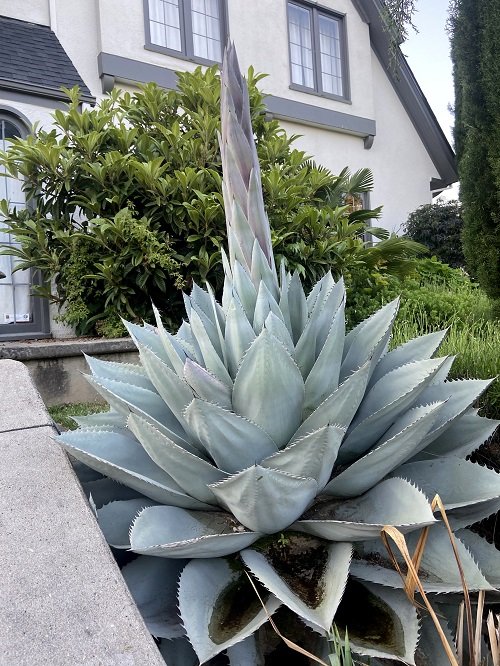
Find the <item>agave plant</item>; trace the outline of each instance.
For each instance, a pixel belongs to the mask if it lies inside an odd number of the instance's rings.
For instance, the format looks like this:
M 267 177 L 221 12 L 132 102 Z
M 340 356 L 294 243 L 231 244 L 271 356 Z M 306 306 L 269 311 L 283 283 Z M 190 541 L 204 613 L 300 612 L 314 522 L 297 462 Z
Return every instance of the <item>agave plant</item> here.
M 399 304 L 391 302 L 346 335 L 344 321 L 345 286 L 327 273 L 306 297 L 298 274 L 275 268 L 269 226 L 262 200 L 259 169 L 251 127 L 246 89 L 233 47 L 227 49 L 222 76 L 222 149 L 228 240 L 222 303 L 218 303 L 212 291 L 195 286 L 185 300 L 187 319 L 174 336 L 166 331 L 157 313 L 157 327 L 127 324 L 139 352 L 141 366 L 89 359 L 91 382 L 112 407 L 108 413 L 79 418 L 80 430 L 61 435 L 59 441 L 71 455 L 103 476 L 86 484 L 97 510 L 98 520 L 110 545 L 139 554 L 122 571 L 153 635 L 167 639 L 161 646 L 169 666 L 205 663 L 225 650 L 232 666 L 263 663 L 261 640 L 269 615 L 296 616 L 312 636 L 325 637 L 333 622 L 342 630 L 347 627 L 352 651 L 375 658 L 413 663 L 420 636 L 419 654 L 431 655 L 434 666 L 445 662 L 426 623 L 405 595 L 402 582 L 383 549 L 379 534 L 385 525 L 397 526 L 413 545 L 423 527 L 432 526 L 420 570 L 427 592 L 452 593 L 461 591 L 461 578 L 453 565 L 450 541 L 429 503 L 437 492 L 446 506 L 470 590 L 491 590 L 500 585 L 500 561 L 497 550 L 466 527 L 500 509 L 500 478 L 495 472 L 467 461 L 467 456 L 491 435 L 498 423 L 478 416 L 471 405 L 488 386 L 488 381 L 445 381 L 453 358 L 433 358 L 445 332 L 431 333 L 388 352 L 391 329 Z M 252 579 L 264 603 L 264 610 L 247 576 Z

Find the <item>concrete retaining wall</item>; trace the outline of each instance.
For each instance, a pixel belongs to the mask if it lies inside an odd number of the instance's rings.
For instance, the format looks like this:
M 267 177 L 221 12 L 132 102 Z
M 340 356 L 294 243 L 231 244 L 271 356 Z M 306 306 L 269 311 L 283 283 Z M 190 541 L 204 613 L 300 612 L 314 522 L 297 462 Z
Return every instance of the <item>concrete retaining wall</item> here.
M 68 403 L 103 401 L 97 392 L 93 389 L 82 374 L 89 373 L 83 353 L 107 360 L 132 363 L 138 363 L 138 356 L 135 346 L 130 338 L 113 339 L 87 338 L 76 338 L 67 340 L 48 340 L 9 342 L 0 343 L 0 359 L 9 359 L 21 361 L 25 364 L 37 389 L 40 393 L 45 404 L 49 406 Z
M 55 433 L 51 420 L 25 366 L 13 360 L 0 360 L 0 522 L 2 533 L 0 540 L 0 666 L 166 666 L 143 622 L 96 522 L 66 455 L 52 438 Z

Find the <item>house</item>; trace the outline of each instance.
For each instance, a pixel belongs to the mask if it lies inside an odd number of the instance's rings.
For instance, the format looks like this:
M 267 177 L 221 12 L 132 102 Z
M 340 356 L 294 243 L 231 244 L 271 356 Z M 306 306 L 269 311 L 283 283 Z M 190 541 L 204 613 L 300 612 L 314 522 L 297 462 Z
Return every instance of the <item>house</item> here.
M 176 71 L 221 61 L 224 44 L 229 37 L 235 42 L 243 70 L 250 65 L 270 75 L 264 81 L 269 116 L 279 119 L 288 132 L 302 135 L 296 144 L 335 173 L 347 165 L 352 171 L 368 166 L 373 172 L 376 184 L 369 201 L 371 206 L 384 205 L 383 226 L 397 230 L 412 210 L 458 179 L 454 154 L 404 58 L 396 69 L 389 64 L 389 37 L 382 24 L 382 0 L 80 0 L 71 3 L 66 0 L 0 0 L 0 147 L 13 135 L 24 135 L 35 121 L 50 126 L 51 112 L 65 103 L 59 86 L 81 85 L 83 102 L 93 103 L 115 87 L 132 90 L 140 82 L 155 81 L 166 88 L 176 86 Z M 8 276 L 0 281 L 0 337 L 30 337 L 50 333 L 51 327 L 45 304 L 29 296 L 30 275 L 21 271 L 11 276 L 11 258 L 0 257 L 0 270 Z M 15 203 L 23 204 L 20 184 L 0 178 L 0 198 L 7 196 Z

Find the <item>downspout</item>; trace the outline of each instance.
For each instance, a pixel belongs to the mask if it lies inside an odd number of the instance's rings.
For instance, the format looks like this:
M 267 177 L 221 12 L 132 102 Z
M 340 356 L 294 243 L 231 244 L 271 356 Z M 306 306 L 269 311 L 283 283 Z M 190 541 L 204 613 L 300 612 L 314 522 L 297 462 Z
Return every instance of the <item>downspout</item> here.
M 51 30 L 57 35 L 57 21 L 56 0 L 48 0 L 49 6 L 49 22 Z

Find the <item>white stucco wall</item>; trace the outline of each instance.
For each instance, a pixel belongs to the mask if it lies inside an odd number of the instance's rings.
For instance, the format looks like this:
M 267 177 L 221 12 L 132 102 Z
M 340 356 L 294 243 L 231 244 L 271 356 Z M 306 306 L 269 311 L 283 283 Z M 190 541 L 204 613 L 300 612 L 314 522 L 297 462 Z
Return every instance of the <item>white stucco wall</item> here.
M 50 25 L 49 0 L 0 0 L 0 15 L 7 16 L 21 20 L 30 22 L 41 25 Z
M 407 221 L 408 214 L 423 204 L 431 202 L 430 182 L 432 178 L 439 178 L 438 172 L 427 152 L 414 126 L 401 103 L 377 57 L 373 53 L 372 64 L 375 104 L 375 116 L 377 124 L 377 133 L 372 149 L 366 152 L 370 160 L 367 165 L 373 170 L 375 181 L 375 190 L 372 197 L 372 206 L 384 205 L 383 226 L 398 231 L 403 223 Z
M 102 91 L 97 66 L 97 56 L 100 50 L 99 37 L 98 13 L 97 8 L 99 0 L 51 0 L 55 6 L 53 13 L 53 29 L 66 52 L 76 68 L 80 76 L 84 81 L 94 96 L 100 95 Z M 131 2 L 127 0 L 126 5 L 138 4 L 135 0 Z M 112 22 L 109 29 L 113 29 Z

